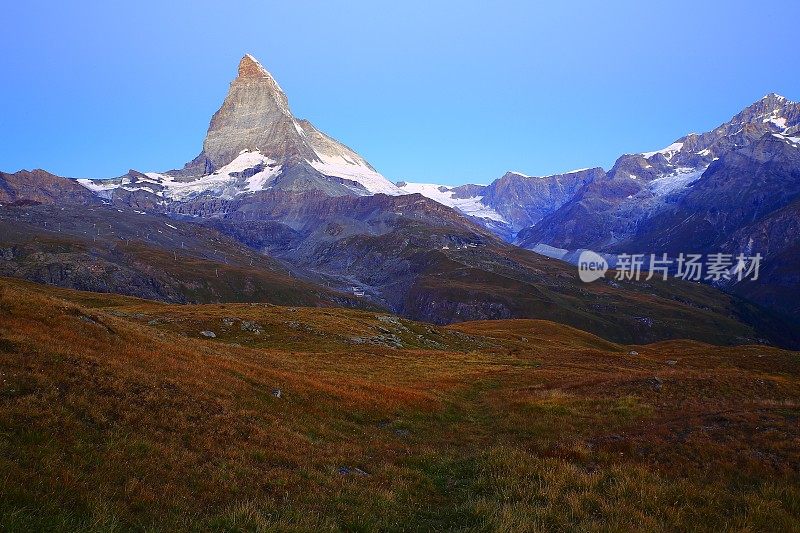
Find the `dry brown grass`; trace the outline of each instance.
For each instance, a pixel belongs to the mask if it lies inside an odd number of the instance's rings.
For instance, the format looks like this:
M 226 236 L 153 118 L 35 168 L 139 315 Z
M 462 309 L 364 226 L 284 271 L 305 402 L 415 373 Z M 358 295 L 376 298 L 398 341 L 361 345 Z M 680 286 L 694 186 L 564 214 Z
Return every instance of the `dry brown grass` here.
M 2 279 L 0 299 L 0 530 L 431 530 L 800 530 L 800 427 L 800 360 L 796 353 L 755 346 L 721 348 L 683 340 L 636 347 L 618 346 L 572 328 L 541 321 L 478 322 L 439 328 L 361 311 L 245 305 L 172 306 L 117 296 L 82 293 Z M 381 344 L 389 334 L 401 340 L 401 350 Z M 219 334 L 214 340 L 200 337 L 203 329 Z M 353 337 L 378 342 L 354 344 Z

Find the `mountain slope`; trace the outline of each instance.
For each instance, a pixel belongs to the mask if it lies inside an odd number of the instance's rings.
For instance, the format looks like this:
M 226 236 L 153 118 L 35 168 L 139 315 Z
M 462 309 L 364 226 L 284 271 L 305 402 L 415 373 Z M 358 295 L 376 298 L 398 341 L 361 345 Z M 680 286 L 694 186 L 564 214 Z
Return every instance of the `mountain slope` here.
M 661 250 L 673 254 L 683 250 L 711 250 L 720 248 L 735 232 L 762 219 L 777 210 L 793 202 L 800 197 L 800 140 L 775 134 L 767 134 L 746 147 L 726 153 L 712 163 L 679 202 L 654 215 L 627 247 L 648 250 Z
M 9 173 L 0 172 L 0 204 L 56 204 L 63 203 L 84 205 L 101 204 L 100 199 L 73 180 L 67 180 L 42 170 L 24 171 Z
M 800 105 L 776 94 L 769 94 L 712 131 L 701 134 L 692 133 L 659 150 L 621 156 L 607 174 L 600 168 L 578 170 L 551 176 L 533 177 L 517 172 L 509 172 L 489 185 L 442 186 L 433 184 L 403 183 L 398 184 L 403 192 L 418 193 L 455 208 L 505 239 L 531 249 L 542 249 L 547 246 L 570 250 L 585 248 L 608 250 L 632 238 L 640 226 L 645 226 L 649 218 L 665 206 L 676 203 L 712 163 L 727 153 L 749 146 L 767 134 L 777 134 L 789 139 L 800 134 Z
M 758 250 L 765 258 L 758 280 L 736 282 L 725 288 L 731 292 L 743 296 L 768 308 L 780 311 L 790 317 L 800 317 L 800 271 L 797 267 L 800 261 L 800 199 L 786 207 L 776 211 L 758 221 L 739 230 L 727 239 L 723 246 L 725 252 L 736 253 L 741 250 Z
M 580 283 L 572 267 L 511 246 L 449 208 L 419 195 L 329 196 L 317 190 L 303 193 L 273 190 L 227 198 L 207 196 L 152 205 L 152 215 L 126 205 L 122 196 L 113 198 L 117 206 L 49 205 L 3 206 L 0 210 L 0 273 L 70 287 L 123 293 L 171 301 L 263 301 L 301 305 L 352 305 L 385 307 L 406 316 L 437 323 L 504 318 L 545 318 L 581 327 L 618 341 L 646 341 L 688 336 L 717 343 L 757 342 L 765 338 L 787 346 L 795 342 L 779 321 L 769 326 L 758 309 L 710 288 L 678 283 L 601 285 Z M 202 226 L 210 226 L 257 250 L 257 254 Z M 269 257 L 285 261 L 302 282 Z M 162 209 L 172 220 L 157 213 Z
M 441 324 L 479 319 L 518 318 L 544 318 L 578 326 L 618 341 L 646 341 L 685 336 L 720 343 L 754 342 L 764 338 L 791 345 L 791 335 L 779 326 L 770 331 L 755 319 L 761 312 L 716 290 L 689 284 L 658 284 L 586 285 L 579 281 L 572 267 L 505 244 L 482 227 L 471 223 L 451 209 L 419 195 L 328 196 L 316 190 L 303 193 L 272 190 L 230 199 L 207 197 L 160 206 L 174 219 L 211 226 L 264 254 L 290 263 L 295 273 L 312 283 L 324 285 L 335 291 L 364 293 L 364 300 L 409 317 Z M 16 270 L 9 273 L 68 286 L 113 290 L 114 285 L 81 285 L 67 278 L 43 278 L 34 271 Z M 195 301 L 225 301 L 262 298 L 247 291 L 224 294 L 212 291 L 211 296 L 188 298 Z M 161 252 L 165 271 L 184 263 Z M 126 292 L 127 287 L 150 286 L 140 280 L 122 284 L 116 292 Z M 179 301 L 188 296 L 132 293 Z M 241 276 L 245 288 L 261 286 L 246 275 Z M 25 217 L 25 210 L 8 214 L 10 220 Z M 132 229 L 147 217 L 135 213 Z M 126 220 L 111 208 L 105 216 Z M 68 220 L 76 213 L 57 211 Z M 220 264 L 223 257 L 206 258 Z M 203 280 L 211 277 L 207 268 Z
M 755 280 L 719 283 L 724 289 L 741 295 L 782 314 L 800 330 L 800 284 L 794 271 L 798 253 L 796 248 L 800 233 L 792 216 L 800 191 L 800 104 L 773 94 L 766 96 L 711 132 L 686 136 L 664 149 L 655 152 L 622 156 L 606 176 L 584 186 L 573 199 L 535 225 L 520 232 L 515 241 L 521 246 L 559 257 L 570 250 L 587 248 L 608 253 L 667 253 L 671 258 L 683 253 L 761 254 L 764 275 Z
M 110 292 L 173 302 L 196 302 L 245 301 L 305 305 L 369 305 L 352 297 L 297 279 L 286 266 L 268 257 L 258 254 L 213 229 L 137 211 L 99 206 L 76 206 L 63 203 L 61 207 L 44 205 L 6 206 L 0 209 L 0 275 L 19 277 L 58 286 L 102 292 Z

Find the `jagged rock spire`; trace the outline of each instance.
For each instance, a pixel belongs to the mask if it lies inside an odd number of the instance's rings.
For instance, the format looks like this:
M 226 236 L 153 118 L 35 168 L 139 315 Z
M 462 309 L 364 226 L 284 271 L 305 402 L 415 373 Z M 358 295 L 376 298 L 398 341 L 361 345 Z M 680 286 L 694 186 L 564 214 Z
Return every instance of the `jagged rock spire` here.
M 214 168 L 219 168 L 233 160 L 243 150 L 258 150 L 278 161 L 293 157 L 308 158 L 313 156 L 294 126 L 294 118 L 289 109 L 287 97 L 269 72 L 252 56 L 248 54 L 241 59 L 238 68 L 238 75 L 231 84 L 227 95 L 221 107 L 212 118 L 204 144 L 204 153 Z
M 290 111 L 287 97 L 273 76 L 251 54 L 245 54 L 239 62 L 237 76 L 232 82 L 223 104 L 211 119 L 201 154 L 185 166 L 182 173 L 193 177 L 207 175 L 229 164 L 246 152 L 257 152 L 281 166 L 281 186 L 294 186 L 290 178 L 303 183 L 300 187 L 321 189 L 339 194 L 375 192 L 396 194 L 400 191 L 354 151 L 318 130 L 308 121 L 296 119 Z

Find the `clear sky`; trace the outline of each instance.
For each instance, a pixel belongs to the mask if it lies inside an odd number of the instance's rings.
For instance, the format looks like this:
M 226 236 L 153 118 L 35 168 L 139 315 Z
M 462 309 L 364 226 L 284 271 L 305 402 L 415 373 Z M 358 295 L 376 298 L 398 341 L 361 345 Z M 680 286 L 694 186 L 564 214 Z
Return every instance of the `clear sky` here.
M 243 53 L 252 53 L 271 71 L 287 93 L 293 112 L 361 153 L 390 180 L 487 183 L 511 169 L 538 176 L 589 166 L 610 166 L 619 154 L 659 149 L 686 133 L 711 129 L 768 92 L 776 92 L 794 100 L 800 99 L 800 46 L 797 39 L 800 1 L 774 0 L 766 4 L 750 0 L 582 1 L 350 1 L 213 2 L 199 1 L 73 2 L 31 0 L 3 3 L 0 42 L 0 171 L 42 168 L 61 175 L 77 177 L 112 177 L 133 168 L 144 171 L 175 169 L 198 154 L 211 116 L 221 103 Z

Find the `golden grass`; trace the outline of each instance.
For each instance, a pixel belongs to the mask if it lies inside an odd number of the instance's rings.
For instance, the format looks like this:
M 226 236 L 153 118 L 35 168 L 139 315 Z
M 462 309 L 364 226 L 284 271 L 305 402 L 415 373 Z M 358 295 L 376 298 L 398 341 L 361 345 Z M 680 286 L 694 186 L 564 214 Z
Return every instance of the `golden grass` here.
M 718 347 L 683 340 L 635 347 L 617 345 L 571 328 L 542 321 L 475 322 L 440 328 L 362 311 L 279 307 L 247 304 L 180 306 L 51 288 L 14 280 L 1 280 L 0 297 L 0 530 L 114 531 L 121 530 L 472 530 L 476 531 L 645 530 L 800 530 L 799 354 L 758 346 Z M 402 349 L 386 345 L 389 335 L 399 339 Z M 203 329 L 216 332 L 214 340 L 201 337 Z

